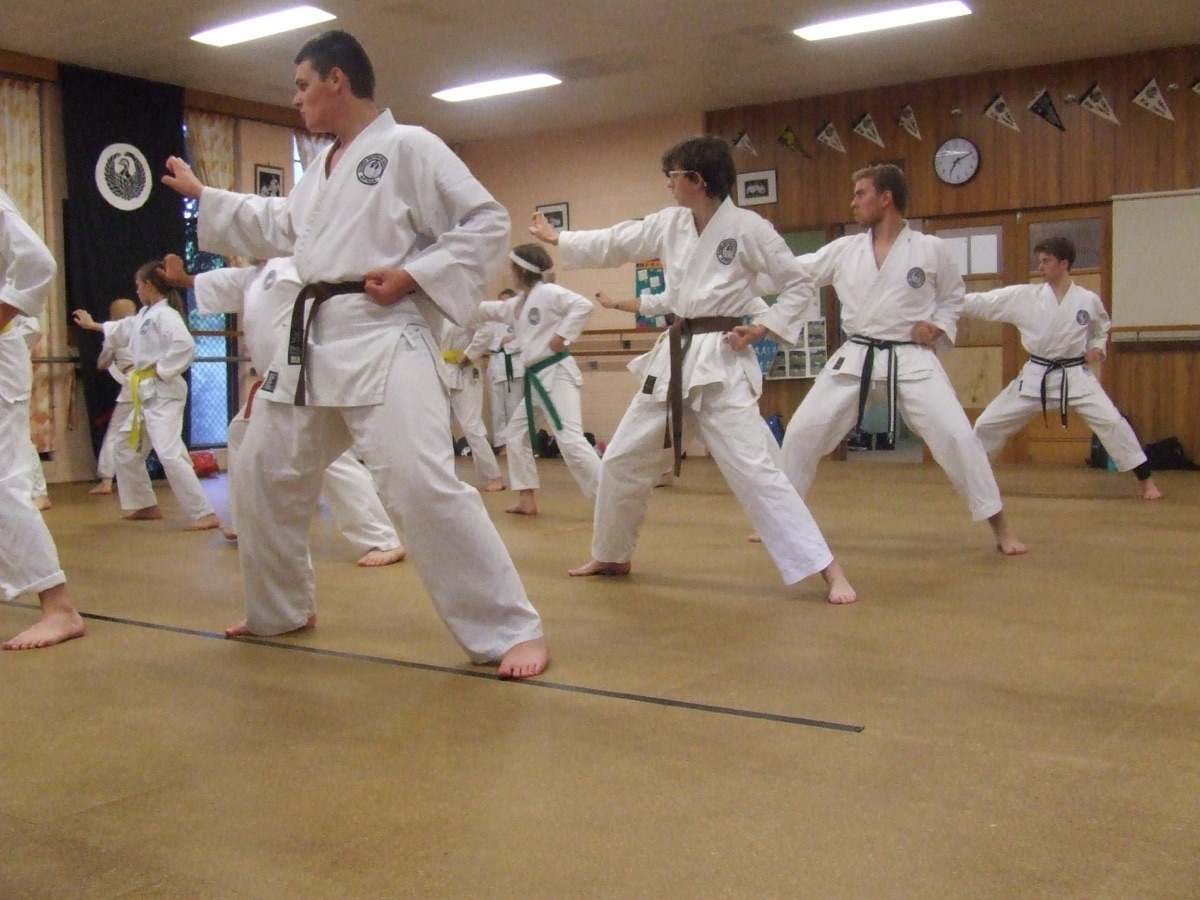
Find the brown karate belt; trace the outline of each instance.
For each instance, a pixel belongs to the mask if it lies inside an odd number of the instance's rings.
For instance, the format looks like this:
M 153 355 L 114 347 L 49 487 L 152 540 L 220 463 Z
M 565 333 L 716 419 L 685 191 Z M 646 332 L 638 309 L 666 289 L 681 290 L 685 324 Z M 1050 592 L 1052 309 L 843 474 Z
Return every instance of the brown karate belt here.
M 683 383 L 682 371 L 684 359 L 693 335 L 730 331 L 744 322 L 741 316 L 708 316 L 693 318 L 677 318 L 668 331 L 670 358 L 670 379 L 668 385 L 668 411 L 663 449 L 674 448 L 674 473 L 677 477 L 681 473 L 682 451 Z
M 317 282 L 304 285 L 300 290 L 294 302 L 289 332 L 288 353 L 288 364 L 300 366 L 294 401 L 296 406 L 304 406 L 306 402 L 306 367 L 308 340 L 312 322 L 320 306 L 332 297 L 347 294 L 361 294 L 365 292 L 365 281 Z M 305 303 L 309 299 L 314 300 L 307 316 L 303 316 Z

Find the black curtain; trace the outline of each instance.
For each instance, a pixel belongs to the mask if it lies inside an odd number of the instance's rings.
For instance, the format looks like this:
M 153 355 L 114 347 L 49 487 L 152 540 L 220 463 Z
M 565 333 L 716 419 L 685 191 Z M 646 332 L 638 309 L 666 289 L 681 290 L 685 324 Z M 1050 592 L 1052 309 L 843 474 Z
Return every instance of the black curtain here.
M 137 302 L 133 277 L 140 266 L 169 252 L 182 253 L 184 239 L 183 198 L 160 182 L 168 155 L 184 156 L 183 88 L 79 67 L 59 65 L 68 184 L 66 262 L 68 315 L 76 308 L 87 309 L 98 322 L 107 320 L 110 301 L 123 296 Z M 98 449 L 119 388 L 110 376 L 95 370 L 102 339 L 99 334 L 84 331 L 79 338 L 82 378 L 94 448 Z

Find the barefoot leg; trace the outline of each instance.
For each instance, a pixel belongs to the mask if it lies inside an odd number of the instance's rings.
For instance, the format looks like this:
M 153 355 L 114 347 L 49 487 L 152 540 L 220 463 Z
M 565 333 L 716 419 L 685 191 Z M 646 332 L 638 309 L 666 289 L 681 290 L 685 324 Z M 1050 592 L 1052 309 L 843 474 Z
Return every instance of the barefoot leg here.
M 247 621 L 244 619 L 234 625 L 225 629 L 224 633 L 227 638 L 241 637 L 246 636 L 254 636 L 252 632 L 248 629 Z M 294 634 L 294 633 L 315 628 L 317 620 L 315 612 L 308 619 L 305 624 L 284 634 Z
M 829 587 L 828 601 L 832 604 L 841 605 L 853 603 L 858 599 L 855 591 L 846 577 L 839 563 L 835 560 L 820 573 Z
M 989 517 L 988 521 L 993 531 L 997 548 L 1001 552 L 1007 555 L 1021 555 L 1028 552 L 1028 547 L 1016 538 L 1007 523 L 1003 511 Z
M 162 510 L 156 503 L 155 505 L 131 511 L 127 513 L 123 514 L 122 518 L 126 520 L 159 520 L 163 518 Z
M 70 602 L 65 583 L 44 591 L 39 595 L 42 611 L 40 620 L 34 625 L 2 644 L 4 650 L 38 649 L 51 646 L 84 636 L 85 630 L 84 622 Z
M 390 565 L 400 562 L 406 558 L 407 552 L 403 545 L 388 550 L 372 549 L 362 556 L 357 562 L 357 566 L 368 567 L 381 567 Z
M 538 510 L 535 497 L 535 491 L 531 489 L 528 489 L 519 491 L 518 501 L 512 506 L 506 509 L 506 513 L 522 515 L 534 516 L 538 514 Z
M 91 495 L 111 495 L 113 492 L 113 482 L 111 478 L 102 478 L 100 482 L 88 492 Z
M 548 664 L 548 648 L 544 638 L 537 639 L 516 644 L 504 655 L 499 668 L 499 677 L 507 679 L 522 679 L 536 676 L 544 672 Z
M 569 575 L 576 577 L 583 577 L 597 575 L 627 575 L 631 570 L 631 563 L 606 562 L 593 559 L 582 566 L 569 570 Z
M 1162 492 L 1156 485 L 1151 476 L 1139 482 L 1140 495 L 1143 500 L 1158 500 L 1163 498 Z
M 184 527 L 184 531 L 201 531 L 222 528 L 221 523 L 215 513 L 210 513 L 195 520 Z
M 486 484 L 483 488 L 483 492 L 500 492 L 506 490 L 506 485 L 505 480 L 501 477 L 497 477 Z

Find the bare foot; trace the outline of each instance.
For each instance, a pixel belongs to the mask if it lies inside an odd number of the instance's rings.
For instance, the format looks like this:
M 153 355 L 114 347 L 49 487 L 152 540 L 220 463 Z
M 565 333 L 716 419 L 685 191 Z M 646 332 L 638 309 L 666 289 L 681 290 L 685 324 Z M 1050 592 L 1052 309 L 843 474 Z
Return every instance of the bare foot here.
M 501 661 L 498 674 L 502 679 L 522 679 L 536 676 L 544 672 L 548 664 L 548 648 L 544 637 L 516 644 L 508 650 Z
M 506 490 L 506 483 L 502 477 L 498 477 L 488 482 L 483 488 L 483 492 L 500 492 Z
M 1016 538 L 1009 527 L 1002 511 L 990 517 L 988 521 L 993 531 L 998 551 L 1010 556 L 1021 555 L 1028 553 L 1028 547 Z
M 52 508 L 52 502 L 47 495 L 43 495 L 32 498 L 32 502 L 37 509 L 41 511 L 45 511 Z
M 164 517 L 159 506 L 155 505 L 136 510 L 131 511 L 122 515 L 122 518 L 128 520 L 159 520 Z
M 675 477 L 672 470 L 663 473 L 655 485 L 656 488 L 661 487 L 672 487 L 675 481 Z
M 35 624 L 2 644 L 4 650 L 38 649 L 51 646 L 84 636 L 85 630 L 84 622 L 68 599 L 65 582 L 39 594 L 42 608 L 41 619 Z
M 188 531 L 201 531 L 222 528 L 221 523 L 214 512 L 196 519 L 182 529 Z
M 113 492 L 113 483 L 111 478 L 104 478 L 94 487 L 87 493 L 91 495 L 111 495 Z
M 749 534 L 748 541 L 752 543 L 761 543 L 762 539 L 759 533 L 756 531 Z
M 535 491 L 531 489 L 520 490 L 517 503 L 506 509 L 506 513 L 531 516 L 536 516 L 538 512 L 535 496 Z
M 238 539 L 238 534 L 232 527 L 222 524 L 220 528 L 225 539 L 232 542 L 236 542 Z
M 583 566 L 568 570 L 571 577 L 583 577 L 597 575 L 609 575 L 618 576 L 628 574 L 631 570 L 631 563 L 607 562 L 592 559 Z
M 1155 484 L 1152 478 L 1147 478 L 1139 483 L 1141 498 L 1145 500 L 1158 500 L 1163 499 L 1163 495 L 1161 491 Z
M 391 565 L 403 561 L 407 555 L 406 549 L 402 546 L 388 550 L 372 549 L 362 556 L 357 562 L 357 566 L 368 567 L 379 567 Z
M 846 577 L 839 563 L 835 559 L 821 574 L 829 587 L 828 602 L 837 605 L 844 605 L 856 602 L 858 598 L 856 593 Z
M 247 636 L 254 636 L 252 632 L 248 629 L 247 621 L 244 619 L 234 625 L 225 629 L 225 636 L 228 638 Z M 289 634 L 314 628 L 318 619 L 315 613 L 308 618 L 305 624 L 284 634 Z

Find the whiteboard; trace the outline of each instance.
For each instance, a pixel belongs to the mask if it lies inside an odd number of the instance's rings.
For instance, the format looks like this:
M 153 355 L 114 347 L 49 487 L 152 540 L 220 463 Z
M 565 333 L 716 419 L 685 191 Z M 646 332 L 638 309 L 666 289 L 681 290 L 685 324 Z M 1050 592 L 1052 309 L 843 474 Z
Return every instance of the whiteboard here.
M 1200 190 L 1113 196 L 1113 260 L 1112 323 L 1114 329 L 1146 328 L 1161 329 L 1171 326 L 1190 326 L 1200 329 Z M 1167 331 L 1138 333 L 1138 339 L 1173 339 L 1200 336 L 1200 330 L 1184 334 Z

